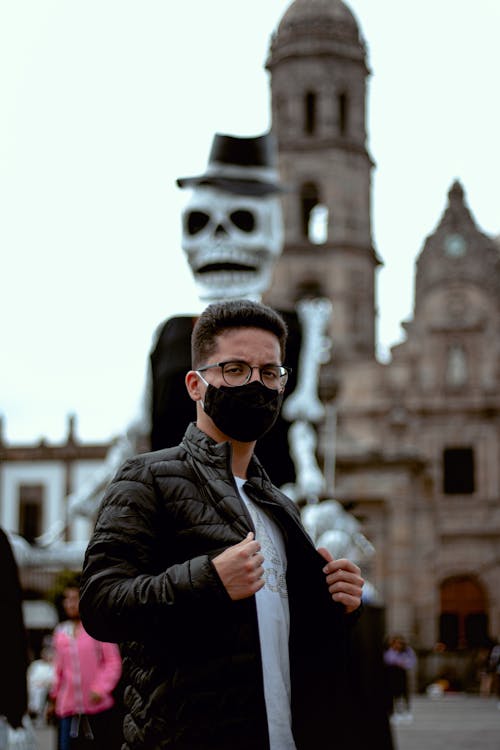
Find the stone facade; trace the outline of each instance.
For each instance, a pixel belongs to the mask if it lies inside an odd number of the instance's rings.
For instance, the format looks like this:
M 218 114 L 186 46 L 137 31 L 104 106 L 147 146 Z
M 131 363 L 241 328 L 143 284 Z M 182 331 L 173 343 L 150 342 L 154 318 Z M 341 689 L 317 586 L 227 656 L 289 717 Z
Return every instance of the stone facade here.
M 282 309 L 292 308 L 300 297 L 310 294 L 329 298 L 334 306 L 331 330 L 333 356 L 324 373 L 324 393 L 337 426 L 322 425 L 320 456 L 326 471 L 334 471 L 335 496 L 362 521 L 364 532 L 377 549 L 368 574 L 384 598 L 388 632 L 401 631 L 422 654 L 442 641 L 447 652 L 478 648 L 487 635 L 500 637 L 500 244 L 477 229 L 459 182 L 450 187 L 447 206 L 434 232 L 426 238 L 416 268 L 413 318 L 404 325 L 407 340 L 393 348 L 391 361 L 383 365 L 375 359 L 375 275 L 379 261 L 371 239 L 371 159 L 366 144 L 365 105 L 368 70 L 365 46 L 356 19 L 340 0 L 296 0 L 288 8 L 272 38 L 267 66 L 270 73 L 273 125 L 278 140 L 282 178 L 291 187 L 284 199 L 286 245 L 266 301 Z M 316 206 L 325 207 L 328 220 L 319 243 L 307 229 Z

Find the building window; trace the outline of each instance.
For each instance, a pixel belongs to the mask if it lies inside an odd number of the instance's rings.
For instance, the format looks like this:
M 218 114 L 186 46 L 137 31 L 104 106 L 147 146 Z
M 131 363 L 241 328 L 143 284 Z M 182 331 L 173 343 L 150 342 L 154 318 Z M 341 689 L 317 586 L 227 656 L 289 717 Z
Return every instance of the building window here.
M 315 93 L 311 92 L 307 92 L 305 96 L 305 120 L 304 125 L 305 133 L 310 135 L 314 134 L 316 129 L 317 103 L 317 98 Z
M 311 214 L 313 216 L 313 210 L 320 202 L 318 189 L 314 183 L 304 183 L 301 189 L 300 197 L 302 226 L 302 234 L 305 239 L 310 239 Z
M 337 99 L 338 111 L 338 122 L 339 132 L 341 136 L 346 136 L 348 129 L 348 98 L 347 93 L 343 92 L 338 95 Z
M 42 521 L 43 505 L 44 487 L 40 484 L 22 484 L 19 488 L 19 532 L 28 542 L 32 543 L 42 532 Z
M 467 358 L 463 346 L 459 344 L 453 344 L 448 350 L 446 377 L 446 382 L 449 386 L 456 387 L 460 387 L 466 384 L 468 379 L 468 375 Z
M 474 453 L 471 447 L 460 447 L 455 448 L 446 448 L 443 452 L 443 490 L 444 494 L 471 494 L 475 491 L 474 464 Z
M 312 209 L 309 215 L 308 230 L 308 238 L 311 243 L 319 245 L 326 244 L 328 237 L 329 214 L 328 207 L 323 204 L 317 203 Z

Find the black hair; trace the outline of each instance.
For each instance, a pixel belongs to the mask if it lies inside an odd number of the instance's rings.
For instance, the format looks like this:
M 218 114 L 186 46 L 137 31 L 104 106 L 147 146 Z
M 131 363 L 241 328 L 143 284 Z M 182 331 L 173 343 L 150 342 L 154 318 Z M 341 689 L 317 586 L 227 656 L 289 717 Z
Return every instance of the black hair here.
M 287 336 L 287 329 L 285 321 L 275 310 L 266 305 L 248 300 L 232 300 L 222 302 L 212 303 L 204 310 L 194 326 L 191 339 L 191 350 L 192 364 L 193 370 L 207 362 L 217 347 L 217 339 L 224 331 L 234 328 L 258 328 L 272 333 L 278 338 L 281 352 L 282 361 L 284 361 Z

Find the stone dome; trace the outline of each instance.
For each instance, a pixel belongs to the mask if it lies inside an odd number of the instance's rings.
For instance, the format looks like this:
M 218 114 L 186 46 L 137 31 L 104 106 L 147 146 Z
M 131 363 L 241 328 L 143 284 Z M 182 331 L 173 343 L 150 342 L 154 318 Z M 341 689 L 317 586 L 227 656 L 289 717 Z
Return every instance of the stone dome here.
M 342 0 L 294 0 L 282 17 L 277 30 L 277 36 L 300 32 L 304 34 L 320 31 L 327 32 L 335 32 L 336 35 L 357 40 L 359 36 L 359 29 L 357 21 L 353 14 Z
M 353 13 L 342 0 L 294 0 L 285 12 L 272 38 L 268 67 L 271 67 L 281 59 L 292 56 L 301 56 L 309 54 L 328 54 L 335 53 L 343 57 L 358 60 L 365 60 L 365 44 L 360 33 L 359 25 Z
M 278 33 L 288 30 L 289 27 L 303 26 L 312 23 L 316 24 L 320 22 L 333 23 L 347 28 L 356 34 L 358 33 L 358 24 L 353 14 L 342 0 L 295 0 L 284 13 L 278 28 Z

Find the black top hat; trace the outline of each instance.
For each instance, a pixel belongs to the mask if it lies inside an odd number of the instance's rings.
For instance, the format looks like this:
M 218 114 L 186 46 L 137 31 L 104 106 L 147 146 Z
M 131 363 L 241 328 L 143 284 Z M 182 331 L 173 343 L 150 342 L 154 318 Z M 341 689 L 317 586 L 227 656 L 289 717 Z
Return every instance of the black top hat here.
M 273 135 L 269 133 L 256 137 L 245 138 L 216 133 L 213 140 L 206 172 L 202 175 L 176 179 L 177 185 L 182 188 L 203 185 L 213 186 L 232 193 L 251 195 L 264 195 L 270 193 L 282 192 L 286 189 L 278 181 L 276 142 Z

